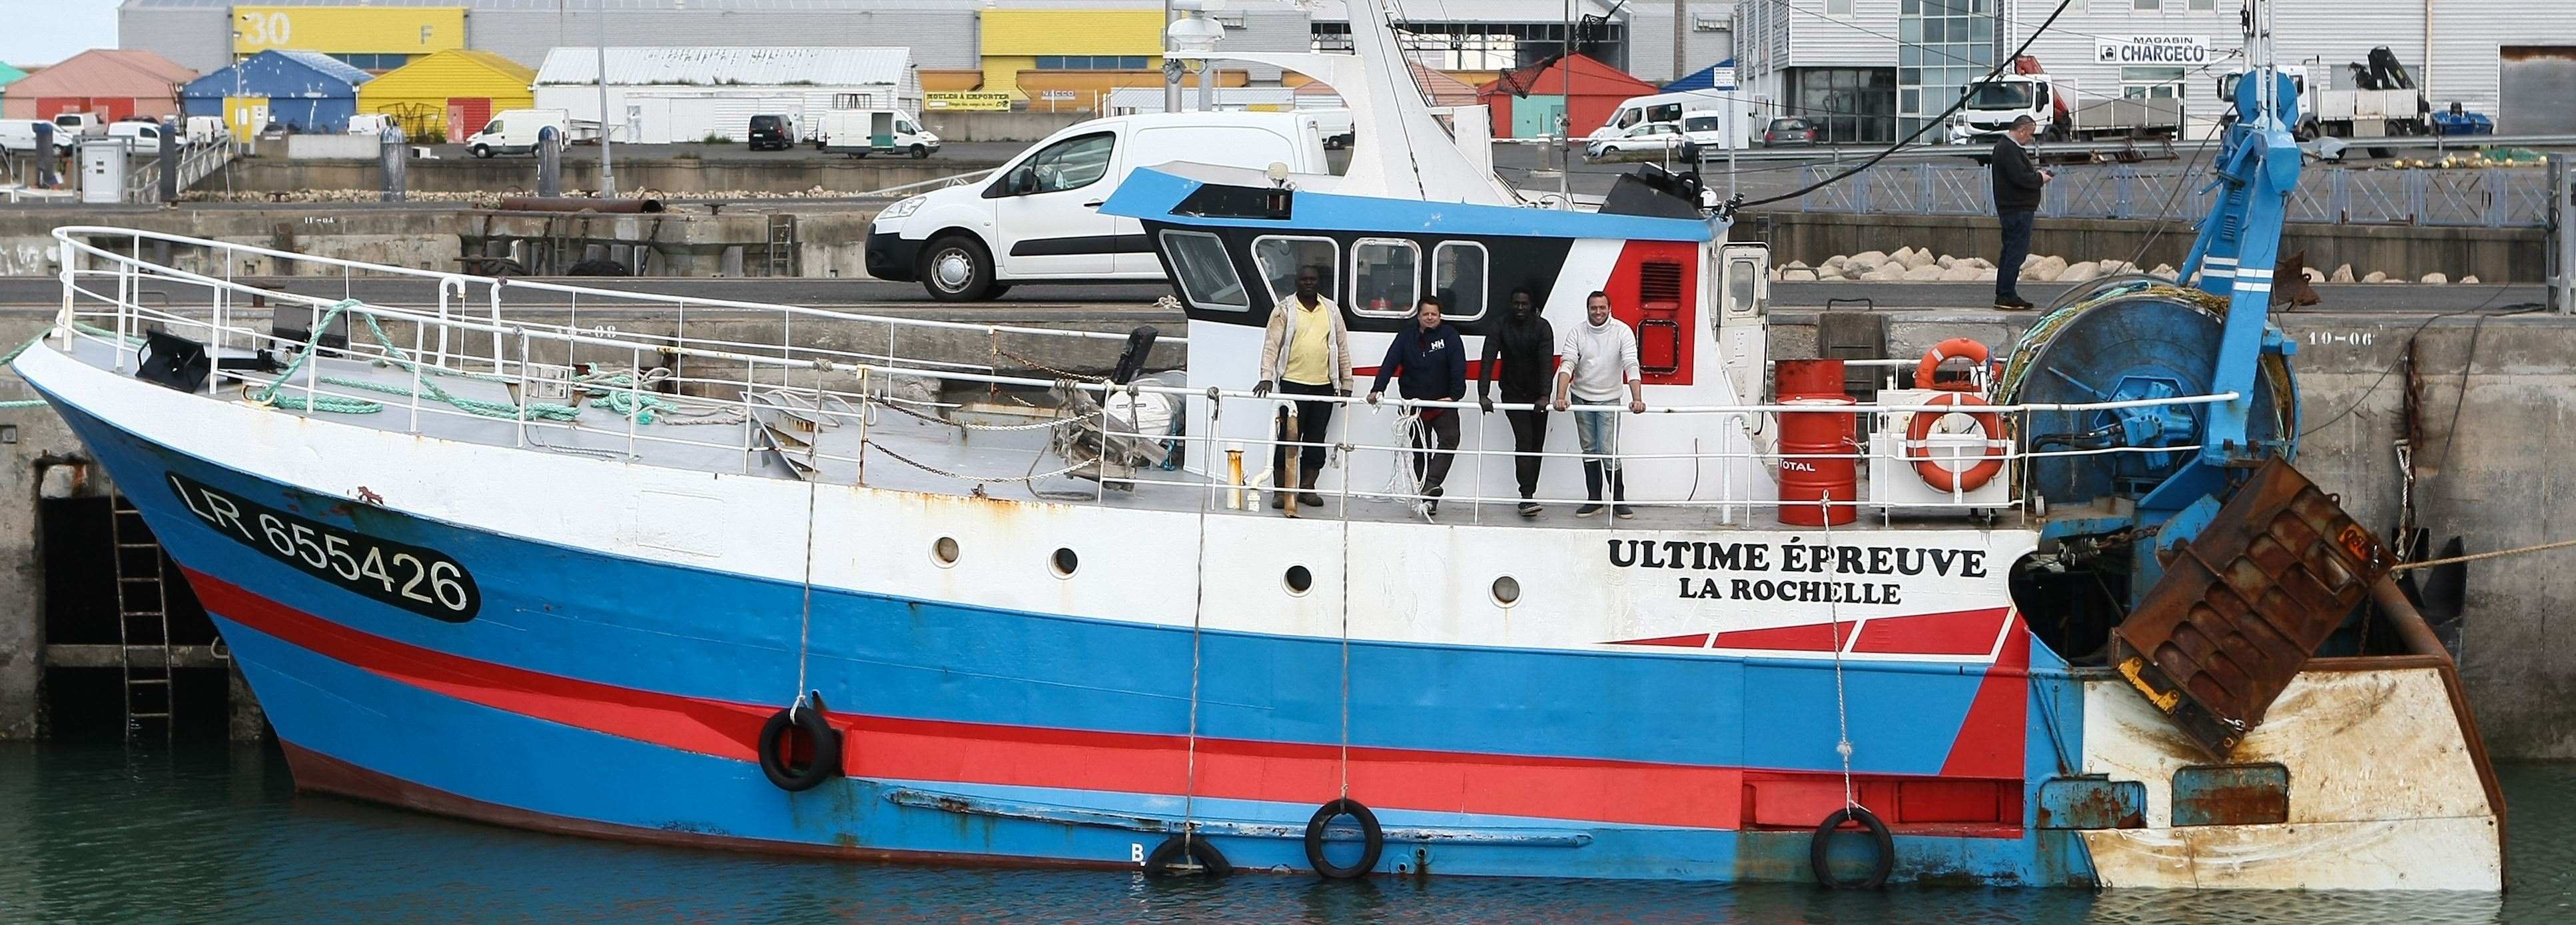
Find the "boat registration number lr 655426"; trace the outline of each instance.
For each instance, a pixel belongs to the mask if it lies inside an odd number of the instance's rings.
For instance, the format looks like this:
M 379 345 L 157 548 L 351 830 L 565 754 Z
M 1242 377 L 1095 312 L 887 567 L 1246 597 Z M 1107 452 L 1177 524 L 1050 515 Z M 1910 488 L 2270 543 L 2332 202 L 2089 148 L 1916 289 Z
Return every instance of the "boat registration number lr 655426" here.
M 251 502 L 175 473 L 168 473 L 169 484 L 191 513 L 216 531 L 302 571 L 378 601 L 436 619 L 461 623 L 472 619 L 480 609 L 479 589 L 469 572 L 453 558 L 430 549 L 377 538 Z

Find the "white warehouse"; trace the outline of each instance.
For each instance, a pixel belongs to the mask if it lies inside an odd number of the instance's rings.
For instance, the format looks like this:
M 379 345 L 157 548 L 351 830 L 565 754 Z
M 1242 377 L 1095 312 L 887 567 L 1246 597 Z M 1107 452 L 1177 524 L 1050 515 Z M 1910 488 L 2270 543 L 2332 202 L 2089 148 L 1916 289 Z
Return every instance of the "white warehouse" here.
M 1736 64 L 1740 85 L 1776 113 L 1808 116 L 1834 141 L 1893 141 L 1956 101 L 1961 88 L 2016 48 L 2058 7 L 2059 0 L 1776 0 L 1735 5 Z M 2278 59 L 2321 76 L 2323 89 L 2353 89 L 2345 64 L 2365 61 L 2374 47 L 2386 46 L 2411 73 L 2433 108 L 2452 104 L 2493 117 L 2499 133 L 2552 133 L 2576 130 L 2576 103 L 2564 90 L 2576 77 L 2576 3 L 2568 0 L 2279 0 L 2275 13 Z M 2217 94 L 2218 74 L 2241 69 L 2240 0 L 2067 0 L 2064 14 L 2029 47 L 2051 77 L 2075 82 L 2079 104 L 2130 96 L 2177 97 L 2197 124 L 2210 125 L 2225 109 Z
M 828 110 L 889 108 L 917 114 L 922 110 L 923 90 L 909 49 L 900 47 L 611 47 L 606 49 L 607 101 L 614 140 L 643 143 L 694 142 L 714 136 L 745 140 L 751 116 L 763 114 L 795 115 L 810 129 Z M 597 119 L 600 111 L 599 52 L 595 47 L 557 47 L 547 54 L 534 86 L 536 107 L 565 110 L 578 123 Z

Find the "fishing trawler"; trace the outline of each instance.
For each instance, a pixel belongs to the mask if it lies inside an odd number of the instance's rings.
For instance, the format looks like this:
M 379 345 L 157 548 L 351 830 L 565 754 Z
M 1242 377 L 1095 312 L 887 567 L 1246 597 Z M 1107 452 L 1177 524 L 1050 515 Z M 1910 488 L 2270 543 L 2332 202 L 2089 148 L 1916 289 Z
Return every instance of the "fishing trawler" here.
M 1189 318 L 1182 338 L 1003 328 L 412 271 L 119 228 L 58 229 L 66 304 L 55 328 L 11 364 L 67 419 L 185 572 L 271 718 L 301 788 L 500 824 L 616 839 L 834 857 L 1184 871 L 2212 888 L 2500 889 L 2502 800 L 2448 656 L 2410 630 L 2398 644 L 2337 631 L 2371 600 L 2401 629 L 2422 623 L 2387 587 L 2390 553 L 2290 467 L 2298 428 L 2288 346 L 2267 323 L 2289 105 L 2249 80 L 2222 163 L 2228 220 L 2206 223 L 2185 280 L 2112 279 L 2078 292 L 1991 359 L 1945 344 L 1906 388 L 1855 399 L 1834 364 L 1770 363 L 1767 262 L 1686 179 L 1633 179 L 1591 213 L 1535 208 L 1459 184 L 1445 144 L 1393 157 L 1383 133 L 1441 129 L 1418 97 L 1386 91 L 1360 105 L 1360 181 L 1165 164 L 1133 171 L 1103 208 L 1144 222 Z M 1559 327 L 1601 289 L 1640 339 L 1647 411 L 1622 425 L 1635 520 L 1516 517 L 1509 429 L 1472 407 L 1442 505 L 1430 516 L 1398 430 L 1429 401 L 1340 397 L 1318 508 L 1265 506 L 1279 396 L 1250 391 L 1265 315 L 1304 268 L 1321 268 L 1363 359 L 1381 354 L 1416 296 L 1440 291 L 1473 351 L 1501 317 L 1499 294 L 1526 288 Z M 250 259 L 437 280 L 436 308 L 377 305 L 266 289 L 233 274 Z M 1004 364 L 1004 342 L 1119 351 L 1111 377 L 1027 376 Z M 604 330 L 539 303 L 562 295 L 667 305 L 668 318 Z M 1538 501 L 1561 510 L 1580 499 L 1570 426 L 1550 433 Z M 1349 68 L 1397 71 L 1383 8 L 1371 9 Z M 873 324 L 883 348 L 800 343 L 798 330 Z M 966 331 L 992 355 L 909 351 Z

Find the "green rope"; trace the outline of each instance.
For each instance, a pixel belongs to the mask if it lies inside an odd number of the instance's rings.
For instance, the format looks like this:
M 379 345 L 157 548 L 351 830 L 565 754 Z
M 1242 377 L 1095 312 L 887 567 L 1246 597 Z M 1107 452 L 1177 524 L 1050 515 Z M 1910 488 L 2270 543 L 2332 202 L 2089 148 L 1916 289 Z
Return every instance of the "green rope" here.
M 428 397 L 472 414 L 495 419 L 569 421 L 579 415 L 579 406 L 534 401 L 525 405 L 466 398 L 446 391 L 434 378 L 453 374 L 477 381 L 508 383 L 508 378 L 488 374 L 454 373 L 421 366 L 393 342 L 372 313 L 364 311 L 359 300 L 348 299 L 338 302 L 315 324 L 314 331 L 323 331 L 342 315 L 354 311 L 376 343 L 386 351 L 387 363 L 418 376 L 424 391 L 342 376 L 317 376 L 320 382 L 405 398 Z M 383 403 L 353 397 L 318 395 L 283 395 L 279 394 L 318 351 L 318 345 L 309 345 L 269 385 L 249 396 L 252 401 L 283 409 L 358 414 L 382 412 Z

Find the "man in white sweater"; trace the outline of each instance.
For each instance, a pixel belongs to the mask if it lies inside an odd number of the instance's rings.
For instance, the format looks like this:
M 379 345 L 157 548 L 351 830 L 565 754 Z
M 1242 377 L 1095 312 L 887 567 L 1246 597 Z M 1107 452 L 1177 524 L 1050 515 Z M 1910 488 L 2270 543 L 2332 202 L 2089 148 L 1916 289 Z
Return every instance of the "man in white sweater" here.
M 1613 318 L 1610 300 L 1604 292 L 1596 291 L 1587 296 L 1587 323 L 1569 326 L 1559 337 L 1558 353 L 1561 358 L 1556 382 L 1554 408 L 1561 412 L 1570 408 L 1569 396 L 1589 405 L 1615 404 L 1625 393 L 1629 413 L 1645 411 L 1636 337 L 1626 324 Z M 1584 462 L 1589 502 L 1576 510 L 1577 517 L 1590 517 L 1602 512 L 1603 486 L 1607 480 L 1615 516 L 1625 519 L 1635 515 L 1626 503 L 1617 452 L 1618 419 L 1612 410 L 1574 411 L 1577 434 Z

